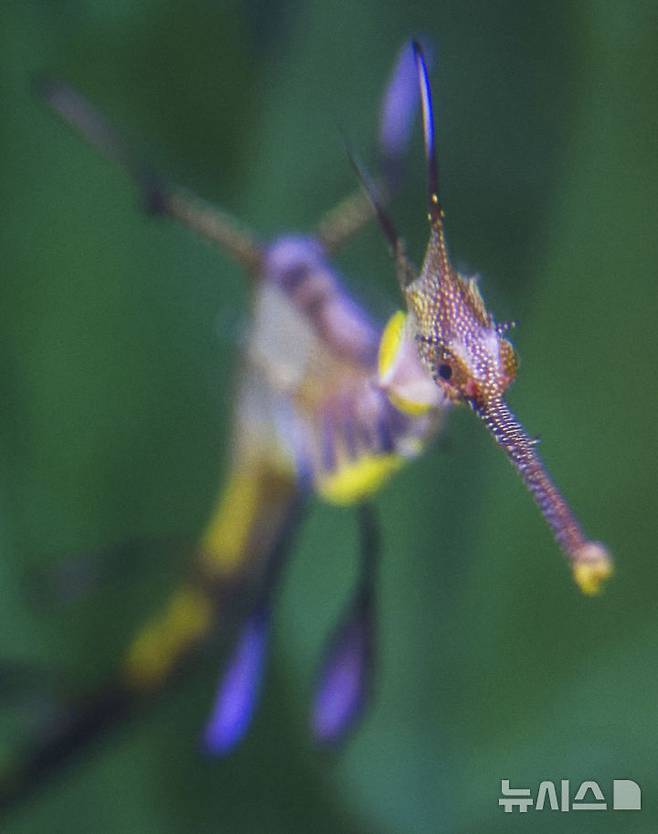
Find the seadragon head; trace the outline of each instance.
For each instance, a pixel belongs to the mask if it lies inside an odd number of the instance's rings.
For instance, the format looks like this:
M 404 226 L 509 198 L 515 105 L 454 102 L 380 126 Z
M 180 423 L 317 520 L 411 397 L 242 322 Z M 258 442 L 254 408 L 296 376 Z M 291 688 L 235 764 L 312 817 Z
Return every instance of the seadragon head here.
M 474 278 L 465 278 L 452 269 L 447 259 L 443 237 L 434 228 L 421 276 L 404 289 L 409 311 L 414 320 L 418 353 L 424 364 L 449 401 L 475 403 L 481 406 L 502 396 L 515 377 L 518 362 L 514 349 L 504 335 L 510 325 L 496 324 L 486 308 Z

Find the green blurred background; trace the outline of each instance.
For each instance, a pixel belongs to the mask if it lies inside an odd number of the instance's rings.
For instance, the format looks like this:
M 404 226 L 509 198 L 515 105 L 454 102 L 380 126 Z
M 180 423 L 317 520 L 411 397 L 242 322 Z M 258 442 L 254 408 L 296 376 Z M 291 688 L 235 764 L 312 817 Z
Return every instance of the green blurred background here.
M 241 273 L 184 230 L 141 217 L 126 179 L 68 132 L 29 93 L 31 74 L 45 70 L 77 85 L 147 150 L 160 169 L 245 218 L 265 235 L 311 226 L 320 213 L 354 186 L 342 136 L 370 159 L 380 94 L 400 43 L 419 32 L 435 43 L 434 79 L 449 240 L 457 266 L 481 273 L 483 291 L 499 319 L 514 318 L 522 367 L 510 401 L 531 432 L 541 434 L 545 460 L 593 536 L 611 544 L 618 573 L 600 599 L 580 597 L 542 520 L 509 466 L 468 412 L 454 412 L 442 440 L 398 477 L 377 501 L 383 519 L 385 552 L 380 593 L 381 657 L 376 704 L 358 735 L 340 758 L 319 756 L 308 742 L 307 713 L 315 660 L 351 583 L 356 539 L 353 513 L 314 506 L 293 559 L 278 613 L 275 652 L 263 704 L 247 743 L 228 761 L 208 761 L 197 754 L 198 735 L 213 697 L 219 658 L 210 652 L 178 690 L 110 738 L 11 817 L 3 832 L 372 832 L 655 831 L 658 826 L 658 658 L 656 444 L 658 153 L 658 10 L 655 2 L 434 1 L 425 3 L 166 0 L 5 0 L 0 7 L 1 304 L 0 309 L 0 628 L 2 657 L 40 669 L 33 684 L 47 693 L 63 679 L 74 692 L 109 674 L 131 632 L 184 574 L 187 554 L 177 541 L 192 541 L 204 524 L 225 464 L 235 362 L 248 306 Z M 597 780 L 607 792 L 613 778 L 632 778 L 643 787 L 643 812 L 504 814 L 498 804 L 501 778 L 534 789 L 542 779 Z M 339 261 L 353 291 L 382 318 L 397 305 L 395 281 L 379 233 L 372 228 Z M 35 588 L 34 579 L 75 552 L 108 551 L 89 563 L 101 578 L 71 602 Z M 425 239 L 422 154 L 417 130 L 404 189 L 393 211 L 417 257 Z M 2 702 L 0 752 L 4 757 L 29 729 L 40 702 L 34 693 Z M 113 547 L 132 540 L 163 541 L 116 556 Z

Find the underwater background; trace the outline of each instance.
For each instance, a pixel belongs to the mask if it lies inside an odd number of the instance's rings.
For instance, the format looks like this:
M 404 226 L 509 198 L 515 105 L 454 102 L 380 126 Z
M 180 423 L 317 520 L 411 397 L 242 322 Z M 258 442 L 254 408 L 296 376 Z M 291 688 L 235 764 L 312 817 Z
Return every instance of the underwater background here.
M 541 436 L 543 458 L 590 535 L 610 545 L 617 572 L 597 599 L 580 596 L 547 528 L 516 475 L 470 412 L 456 408 L 429 453 L 403 470 L 375 500 L 383 523 L 384 553 L 379 591 L 379 657 L 376 700 L 360 731 L 340 755 L 319 754 L 309 742 L 308 711 L 316 659 L 354 578 L 357 537 L 354 512 L 314 504 L 297 543 L 277 610 L 274 651 L 260 710 L 244 745 L 226 761 L 200 755 L 199 736 L 213 699 L 222 651 L 207 651 L 177 687 L 91 749 L 3 821 L 2 832 L 166 832 L 428 834 L 443 832 L 654 832 L 658 824 L 658 513 L 656 484 L 658 191 L 658 8 L 654 2 L 388 2 L 227 2 L 156 0 L 9 0 L 0 5 L 0 660 L 24 671 L 0 673 L 0 763 L 29 734 L 53 693 L 81 691 L 109 676 L 135 628 L 165 599 L 184 572 L 225 470 L 235 375 L 248 312 L 247 287 L 239 268 L 174 224 L 142 216 L 127 178 L 64 128 L 30 92 L 34 74 L 46 72 L 75 84 L 143 149 L 159 170 L 233 212 L 265 236 L 312 227 L 321 214 L 355 186 L 344 140 L 372 162 L 379 101 L 398 48 L 412 34 L 431 42 L 443 197 L 451 256 L 460 270 L 479 273 L 482 292 L 498 320 L 513 319 L 521 366 L 509 402 L 531 433 Z M 607 793 L 613 778 L 635 780 L 643 790 L 642 812 L 504 813 L 498 804 L 501 778 L 534 791 L 541 780 L 597 781 Z M 337 259 L 351 291 L 382 320 L 399 305 L 396 281 L 381 235 L 374 224 Z M 391 210 L 417 262 L 427 236 L 421 131 L 416 127 L 402 190 Z

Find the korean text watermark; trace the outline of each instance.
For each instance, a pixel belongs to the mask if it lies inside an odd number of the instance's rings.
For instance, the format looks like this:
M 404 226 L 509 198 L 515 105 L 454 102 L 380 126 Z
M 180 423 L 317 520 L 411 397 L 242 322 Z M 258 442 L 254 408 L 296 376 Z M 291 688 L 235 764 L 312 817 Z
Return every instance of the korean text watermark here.
M 531 810 L 537 811 L 548 810 L 565 812 L 576 811 L 640 811 L 642 802 L 641 788 L 635 781 L 628 779 L 614 779 L 606 795 L 597 781 L 582 781 L 572 794 L 570 780 L 563 779 L 558 782 L 547 780 L 540 782 L 534 795 L 529 787 L 510 788 L 510 780 L 505 779 L 501 781 L 501 798 L 497 801 L 507 814 L 517 810 L 523 814 Z

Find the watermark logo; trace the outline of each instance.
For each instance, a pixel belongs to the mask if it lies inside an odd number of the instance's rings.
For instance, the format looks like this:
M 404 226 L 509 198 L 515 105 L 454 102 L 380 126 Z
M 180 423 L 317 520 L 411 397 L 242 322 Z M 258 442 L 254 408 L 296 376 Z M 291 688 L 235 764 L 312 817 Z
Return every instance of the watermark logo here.
M 501 797 L 498 802 L 507 814 L 517 810 L 524 814 L 532 807 L 535 811 L 548 810 L 567 812 L 572 811 L 641 811 L 641 789 L 635 781 L 628 779 L 614 779 L 607 799 L 597 781 L 582 781 L 571 798 L 571 788 L 569 780 L 560 780 L 559 785 L 549 780 L 540 782 L 534 797 L 530 788 L 511 788 L 509 780 L 502 779 L 501 784 Z

